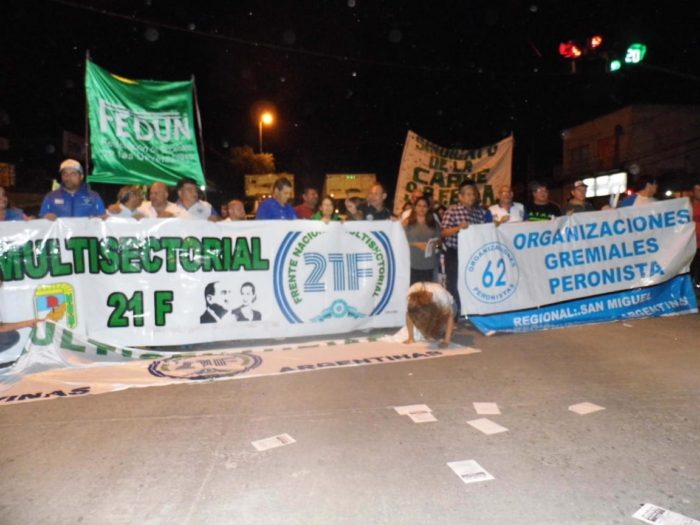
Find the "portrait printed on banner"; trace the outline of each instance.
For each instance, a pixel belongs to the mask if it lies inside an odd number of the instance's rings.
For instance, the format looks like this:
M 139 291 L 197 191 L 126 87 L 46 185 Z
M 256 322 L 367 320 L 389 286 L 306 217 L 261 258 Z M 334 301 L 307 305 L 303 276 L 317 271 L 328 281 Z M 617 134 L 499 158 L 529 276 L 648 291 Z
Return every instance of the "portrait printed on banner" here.
M 218 281 L 214 281 L 206 285 L 204 290 L 205 306 L 205 310 L 200 317 L 200 324 L 211 323 L 217 323 L 231 317 L 231 306 L 232 292 L 227 285 Z
M 240 291 L 241 301 L 241 305 L 232 311 L 232 314 L 237 321 L 259 321 L 262 319 L 261 314 L 258 310 L 253 309 L 252 305 L 256 302 L 257 298 L 256 291 L 254 284 L 250 282 L 246 282 L 241 285 Z

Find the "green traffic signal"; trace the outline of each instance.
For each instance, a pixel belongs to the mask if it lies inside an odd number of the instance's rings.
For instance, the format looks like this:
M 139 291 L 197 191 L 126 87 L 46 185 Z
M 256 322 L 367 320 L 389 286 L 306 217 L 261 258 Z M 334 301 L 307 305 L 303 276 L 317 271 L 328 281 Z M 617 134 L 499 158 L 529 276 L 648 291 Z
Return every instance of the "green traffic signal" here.
M 636 64 L 640 62 L 644 59 L 647 50 L 647 46 L 641 43 L 632 43 L 627 49 L 626 55 L 624 61 L 628 64 Z
M 609 72 L 615 72 L 621 70 L 624 64 L 639 64 L 645 57 L 647 49 L 647 45 L 640 43 L 633 43 L 626 49 L 626 54 L 624 58 L 624 62 L 618 59 L 614 59 L 609 62 Z

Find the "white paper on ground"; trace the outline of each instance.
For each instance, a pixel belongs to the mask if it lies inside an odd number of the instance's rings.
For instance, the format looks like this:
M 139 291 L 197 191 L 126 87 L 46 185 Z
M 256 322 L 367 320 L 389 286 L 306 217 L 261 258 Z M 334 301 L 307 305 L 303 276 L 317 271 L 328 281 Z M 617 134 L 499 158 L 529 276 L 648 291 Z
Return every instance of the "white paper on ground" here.
M 700 525 L 700 521 L 690 518 L 680 514 L 657 506 L 646 502 L 642 507 L 635 512 L 632 517 L 649 524 L 656 525 Z
M 411 412 L 407 414 L 415 424 L 416 423 L 434 422 L 438 420 L 433 416 L 432 412 L 427 411 L 421 411 L 417 412 Z
M 481 418 L 473 420 L 467 421 L 468 424 L 487 435 L 499 433 L 508 431 L 508 429 L 486 418 Z
M 418 405 L 396 406 L 395 405 L 394 410 L 400 415 L 409 415 L 410 413 L 423 412 L 430 412 L 432 411 L 427 405 L 423 404 Z
M 465 483 L 470 483 L 496 479 L 491 474 L 486 471 L 474 460 L 462 460 L 464 461 L 450 462 L 446 463 L 460 478 Z
M 291 444 L 297 441 L 289 435 L 285 433 L 271 437 L 251 442 L 251 443 L 258 451 L 262 451 L 287 445 Z
M 605 409 L 606 408 L 589 402 L 583 402 L 581 403 L 575 404 L 568 407 L 567 409 L 580 415 L 584 415 Z
M 497 403 L 493 402 L 473 402 L 473 405 L 477 414 L 484 415 L 500 415 L 501 413 Z

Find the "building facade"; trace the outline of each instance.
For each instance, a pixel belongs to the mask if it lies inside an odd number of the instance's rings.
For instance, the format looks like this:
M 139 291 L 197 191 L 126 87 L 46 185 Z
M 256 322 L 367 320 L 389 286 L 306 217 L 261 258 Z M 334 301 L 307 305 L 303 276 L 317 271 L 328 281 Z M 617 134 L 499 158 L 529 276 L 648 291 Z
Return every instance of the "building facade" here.
M 658 179 L 662 190 L 676 193 L 692 185 L 694 181 L 700 180 L 700 106 L 676 105 L 632 105 L 563 131 L 563 165 L 559 177 L 562 184 L 579 179 L 595 178 L 621 172 L 627 173 L 628 186 L 632 185 L 635 177 L 639 175 L 651 175 Z

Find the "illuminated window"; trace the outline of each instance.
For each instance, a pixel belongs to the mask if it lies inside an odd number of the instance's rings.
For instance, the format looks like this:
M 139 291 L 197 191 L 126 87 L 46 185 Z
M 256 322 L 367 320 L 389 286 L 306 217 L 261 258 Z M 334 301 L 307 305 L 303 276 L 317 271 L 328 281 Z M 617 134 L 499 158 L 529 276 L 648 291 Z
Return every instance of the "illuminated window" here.
M 618 172 L 613 174 L 584 179 L 584 183 L 588 186 L 587 188 L 586 197 L 608 196 L 609 195 L 621 193 L 625 191 L 627 187 L 627 172 Z

